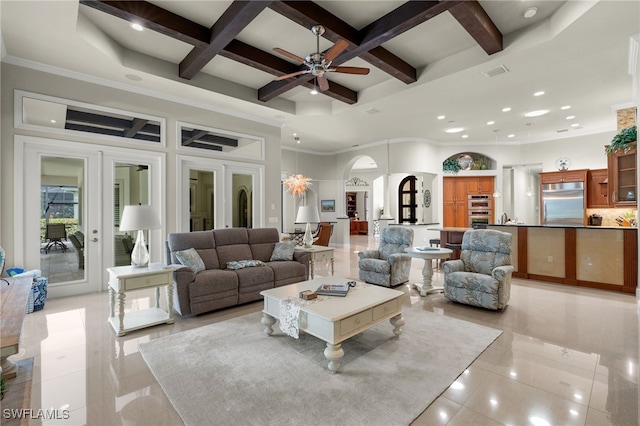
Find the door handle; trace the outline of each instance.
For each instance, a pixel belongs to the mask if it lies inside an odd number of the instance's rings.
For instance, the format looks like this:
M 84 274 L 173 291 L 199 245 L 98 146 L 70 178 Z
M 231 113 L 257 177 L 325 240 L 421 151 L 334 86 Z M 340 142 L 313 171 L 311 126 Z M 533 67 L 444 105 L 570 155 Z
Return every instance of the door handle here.
M 98 240 L 99 239 L 94 237 L 94 238 L 90 240 L 93 242 L 97 242 Z

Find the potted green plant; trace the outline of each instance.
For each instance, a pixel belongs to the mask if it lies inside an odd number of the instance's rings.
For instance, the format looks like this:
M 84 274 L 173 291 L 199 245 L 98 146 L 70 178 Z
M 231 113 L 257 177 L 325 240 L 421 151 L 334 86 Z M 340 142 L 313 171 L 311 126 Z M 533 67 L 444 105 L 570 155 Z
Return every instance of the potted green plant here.
M 621 151 L 625 153 L 634 148 L 637 141 L 637 126 L 634 126 L 620 130 L 620 133 L 616 134 L 609 145 L 606 147 L 605 152 L 608 155 Z
M 461 168 L 461 167 L 458 161 L 452 158 L 447 158 L 443 163 L 443 171 L 446 172 L 450 173 L 457 174 Z

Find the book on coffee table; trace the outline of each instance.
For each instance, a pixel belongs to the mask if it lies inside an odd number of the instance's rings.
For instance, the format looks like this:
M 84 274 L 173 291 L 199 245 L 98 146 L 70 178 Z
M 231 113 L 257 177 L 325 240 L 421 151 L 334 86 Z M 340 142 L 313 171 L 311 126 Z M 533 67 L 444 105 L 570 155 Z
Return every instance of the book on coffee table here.
M 340 284 L 321 284 L 315 292 L 319 295 L 338 296 L 345 297 L 351 287 L 348 283 L 344 283 Z

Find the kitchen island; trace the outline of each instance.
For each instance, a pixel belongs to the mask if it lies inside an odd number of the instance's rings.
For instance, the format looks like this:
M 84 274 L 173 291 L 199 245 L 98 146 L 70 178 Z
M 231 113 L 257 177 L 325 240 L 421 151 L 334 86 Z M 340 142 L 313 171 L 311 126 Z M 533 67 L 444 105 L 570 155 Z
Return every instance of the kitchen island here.
M 562 284 L 596 288 L 627 293 L 636 293 L 638 268 L 638 251 L 637 228 L 624 227 L 576 226 L 565 226 L 509 225 L 489 224 L 487 228 L 511 233 L 513 237 L 512 262 L 515 269 L 513 276 L 518 277 Z

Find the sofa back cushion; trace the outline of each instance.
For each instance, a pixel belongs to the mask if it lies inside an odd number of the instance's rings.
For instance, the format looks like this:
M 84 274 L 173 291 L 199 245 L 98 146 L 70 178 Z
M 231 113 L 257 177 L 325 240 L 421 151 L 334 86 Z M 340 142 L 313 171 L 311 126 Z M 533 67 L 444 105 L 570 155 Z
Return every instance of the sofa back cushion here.
M 251 249 L 249 245 L 249 239 L 247 229 L 243 228 L 226 228 L 224 229 L 213 229 L 213 233 L 216 244 L 216 248 L 218 256 L 219 264 L 226 266 L 227 262 L 242 260 L 249 260 L 253 259 Z
M 257 228 L 248 230 L 249 242 L 254 259 L 266 262 L 270 261 L 275 245 L 275 244 L 279 242 L 280 234 L 276 228 Z
M 186 250 L 193 247 L 198 253 L 204 264 L 206 269 L 220 269 L 220 265 L 217 254 L 215 241 L 212 231 L 194 231 L 196 232 L 172 233 L 168 235 L 167 243 L 171 258 L 171 263 L 180 263 L 176 257 L 175 252 Z

